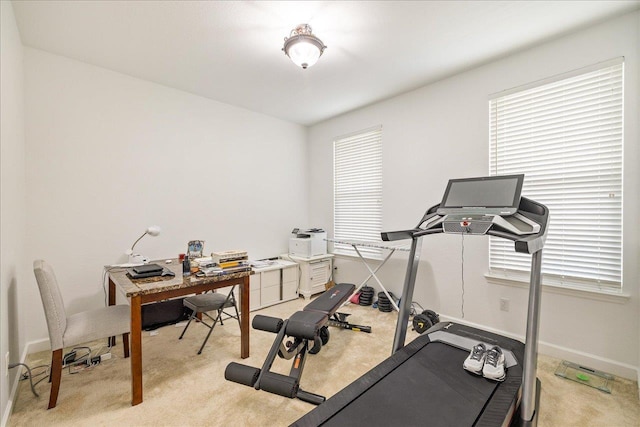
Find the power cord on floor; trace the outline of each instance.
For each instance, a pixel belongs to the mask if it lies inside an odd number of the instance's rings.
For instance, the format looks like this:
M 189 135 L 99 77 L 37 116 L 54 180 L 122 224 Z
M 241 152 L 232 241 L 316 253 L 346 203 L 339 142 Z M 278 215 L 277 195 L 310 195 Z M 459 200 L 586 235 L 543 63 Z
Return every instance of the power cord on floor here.
M 414 301 L 411 303 L 410 312 L 410 317 L 423 312 L 424 310 L 424 309 L 418 302 Z M 419 311 L 417 311 L 416 307 L 419 307 Z
M 85 369 L 92 368 L 98 365 L 104 361 L 112 358 L 111 351 L 112 346 L 106 346 L 102 345 L 98 350 L 94 351 L 89 347 L 83 346 L 74 348 L 63 356 L 63 368 L 69 367 L 69 374 L 75 374 Z M 80 350 L 84 350 L 81 355 L 77 354 Z
M 21 366 L 25 367 L 28 373 L 28 378 L 30 382 L 30 385 L 32 393 L 37 397 L 39 397 L 38 393 L 35 390 L 35 386 L 33 382 L 33 378 L 31 368 L 27 365 L 23 363 L 13 363 L 15 364 L 10 364 L 8 365 L 8 369 L 12 369 L 16 367 Z M 38 383 L 42 380 L 43 379 L 41 379 Z M 46 370 L 45 373 L 47 372 Z
M 63 362 L 63 368 L 68 367 L 69 371 L 69 374 L 74 374 L 82 370 L 82 368 L 91 363 L 91 355 L 92 351 L 90 347 L 83 346 L 79 347 L 76 347 L 63 356 L 62 364 Z M 85 350 L 84 354 L 78 355 L 78 350 Z M 72 371 L 72 367 L 79 366 L 80 368 Z
M 110 354 L 111 346 L 103 346 L 98 349 L 95 356 L 91 357 L 92 351 L 90 347 L 78 347 L 74 348 L 68 353 L 63 356 L 63 368 L 68 366 L 70 375 L 78 372 L 79 371 L 72 372 L 71 367 L 76 365 L 93 366 L 98 363 L 92 363 L 96 357 L 100 359 L 106 354 Z M 50 373 L 50 365 L 40 365 L 33 368 L 23 363 L 14 363 L 8 365 L 8 369 L 12 369 L 22 365 L 27 371 L 20 376 L 20 381 L 29 380 L 32 393 L 37 397 L 40 395 L 35 391 L 35 386 L 44 380 L 47 379 Z M 76 358 L 78 350 L 86 350 L 87 352 Z M 33 374 L 33 370 L 43 368 L 45 369 L 41 372 Z M 38 377 L 42 377 L 34 383 L 33 380 Z

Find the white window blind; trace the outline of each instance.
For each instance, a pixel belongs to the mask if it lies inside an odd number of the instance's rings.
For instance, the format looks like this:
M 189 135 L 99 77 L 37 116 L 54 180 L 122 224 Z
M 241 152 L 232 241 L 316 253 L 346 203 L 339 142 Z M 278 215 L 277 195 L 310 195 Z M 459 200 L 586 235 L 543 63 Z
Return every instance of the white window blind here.
M 382 222 L 382 127 L 376 127 L 334 140 L 334 239 L 346 241 L 362 241 L 369 242 L 380 241 L 380 237 Z M 334 243 L 334 252 L 349 255 L 357 255 L 350 245 Z M 381 250 L 377 248 L 361 247 L 360 251 L 363 256 L 377 258 L 381 256 Z
M 547 205 L 550 211 L 550 223 L 545 247 L 543 251 L 543 282 L 567 287 L 609 290 L 620 290 L 622 286 L 622 178 L 623 132 L 623 59 L 619 58 L 560 78 L 555 81 L 501 95 L 490 100 L 490 174 L 526 174 L 522 195 Z M 512 242 L 496 238 L 490 238 L 490 274 L 510 277 L 529 271 L 530 257 L 514 253 Z

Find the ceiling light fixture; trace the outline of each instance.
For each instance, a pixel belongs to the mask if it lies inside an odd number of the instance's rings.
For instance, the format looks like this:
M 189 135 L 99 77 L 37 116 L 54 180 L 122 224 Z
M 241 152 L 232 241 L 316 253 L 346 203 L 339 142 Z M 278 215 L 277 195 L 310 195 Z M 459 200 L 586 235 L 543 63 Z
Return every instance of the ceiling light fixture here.
M 295 64 L 305 69 L 315 64 L 326 48 L 321 40 L 312 34 L 312 28 L 307 24 L 301 24 L 292 30 L 289 38 L 285 37 L 283 51 Z

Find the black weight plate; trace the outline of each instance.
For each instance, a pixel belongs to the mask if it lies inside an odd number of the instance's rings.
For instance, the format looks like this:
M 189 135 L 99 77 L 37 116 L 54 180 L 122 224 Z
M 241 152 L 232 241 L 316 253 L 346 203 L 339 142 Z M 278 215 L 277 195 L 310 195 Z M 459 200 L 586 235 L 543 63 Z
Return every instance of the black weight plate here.
M 434 325 L 427 315 L 423 314 L 418 315 L 414 316 L 412 321 L 413 327 L 419 334 L 423 333 Z
M 439 323 L 439 315 L 433 311 L 431 310 L 426 310 L 421 314 L 426 315 L 433 325 Z

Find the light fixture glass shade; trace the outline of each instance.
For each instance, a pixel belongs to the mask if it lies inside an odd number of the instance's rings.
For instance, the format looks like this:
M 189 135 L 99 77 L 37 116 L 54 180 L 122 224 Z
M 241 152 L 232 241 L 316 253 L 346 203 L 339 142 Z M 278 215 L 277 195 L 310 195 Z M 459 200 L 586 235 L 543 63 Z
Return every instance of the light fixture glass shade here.
M 323 53 L 326 47 L 320 39 L 313 35 L 311 27 L 307 24 L 301 24 L 292 31 L 290 37 L 285 39 L 283 50 L 288 57 L 297 65 L 305 69 L 315 64 Z
M 318 46 L 303 39 L 293 43 L 289 46 L 288 55 L 293 62 L 304 69 L 315 64 L 321 55 Z

